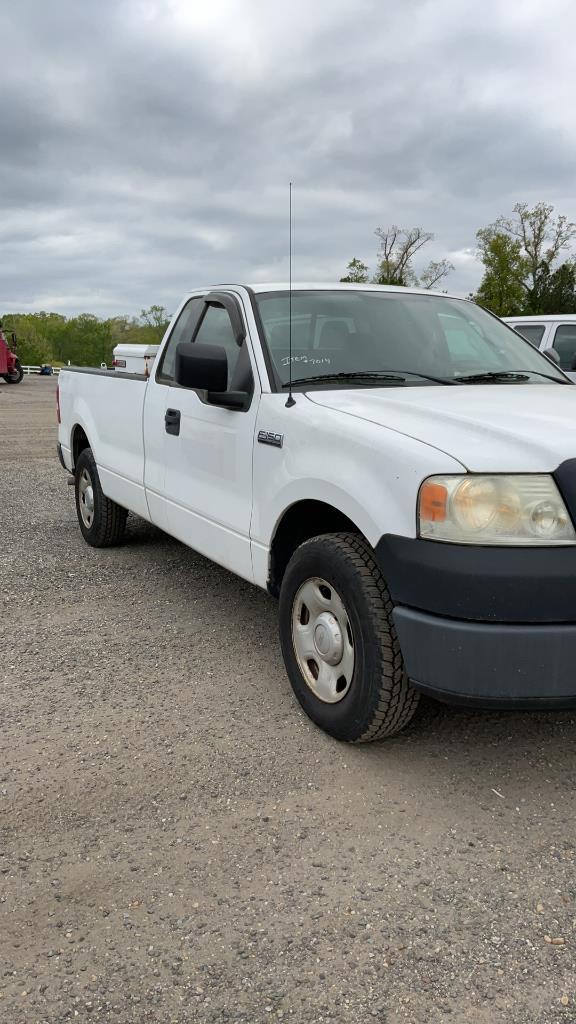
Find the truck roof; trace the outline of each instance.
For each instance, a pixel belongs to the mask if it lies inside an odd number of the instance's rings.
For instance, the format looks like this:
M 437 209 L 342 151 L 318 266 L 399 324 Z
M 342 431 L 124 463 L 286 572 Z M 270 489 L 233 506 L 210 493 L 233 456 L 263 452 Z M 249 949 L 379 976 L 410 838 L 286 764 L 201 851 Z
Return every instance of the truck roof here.
M 503 317 L 502 320 L 507 323 L 532 323 L 536 324 L 556 322 L 561 321 L 565 323 L 576 323 L 576 314 L 548 314 L 544 315 L 531 315 L 512 317 L 511 316 Z
M 301 291 L 340 290 L 394 292 L 428 295 L 435 295 L 445 297 L 462 299 L 467 297 L 462 294 L 441 292 L 436 290 L 392 285 L 361 284 L 336 282 L 292 282 L 292 292 Z M 223 288 L 249 288 L 256 293 L 288 291 L 290 286 L 288 282 L 263 282 L 235 283 L 229 282 L 213 285 L 210 290 L 215 290 Z

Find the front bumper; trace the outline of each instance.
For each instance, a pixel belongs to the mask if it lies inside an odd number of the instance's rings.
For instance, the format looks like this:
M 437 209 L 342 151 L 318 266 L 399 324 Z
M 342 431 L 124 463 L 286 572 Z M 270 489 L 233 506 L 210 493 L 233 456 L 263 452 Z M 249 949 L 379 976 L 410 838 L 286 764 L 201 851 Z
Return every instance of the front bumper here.
M 555 708 L 576 706 L 576 547 L 536 548 L 472 547 L 385 535 L 376 547 L 376 556 L 395 605 L 394 617 L 407 673 L 415 686 L 446 702 L 513 708 Z
M 407 672 L 414 686 L 447 703 L 519 709 L 547 709 L 576 707 L 576 625 L 528 625 L 468 622 L 443 618 L 397 606 L 394 611 L 394 618 Z

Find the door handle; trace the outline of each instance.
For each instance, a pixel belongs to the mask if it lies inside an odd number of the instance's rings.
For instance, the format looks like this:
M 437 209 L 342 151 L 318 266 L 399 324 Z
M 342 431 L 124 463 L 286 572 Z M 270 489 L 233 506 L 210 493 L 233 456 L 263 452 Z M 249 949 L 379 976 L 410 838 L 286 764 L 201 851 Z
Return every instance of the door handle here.
M 167 409 L 165 413 L 165 429 L 167 433 L 178 436 L 180 432 L 180 418 L 181 414 L 179 410 L 171 409 Z

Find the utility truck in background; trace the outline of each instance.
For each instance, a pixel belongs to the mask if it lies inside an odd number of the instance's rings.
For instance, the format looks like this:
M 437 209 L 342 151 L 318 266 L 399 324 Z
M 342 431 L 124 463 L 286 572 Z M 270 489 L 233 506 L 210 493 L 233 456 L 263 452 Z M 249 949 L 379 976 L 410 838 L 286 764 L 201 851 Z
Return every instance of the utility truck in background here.
M 9 384 L 16 384 L 21 382 L 23 378 L 23 370 L 17 355 L 17 343 L 15 331 L 4 329 L 0 321 L 0 376 Z
M 79 527 L 87 543 L 101 548 L 122 542 L 128 512 L 135 513 L 236 574 L 279 597 L 280 636 L 285 666 L 296 696 L 312 720 L 339 740 L 365 741 L 395 734 L 412 718 L 422 692 L 451 703 L 510 708 L 564 708 L 576 703 L 576 389 L 560 368 L 502 322 L 467 299 L 415 289 L 358 285 L 230 285 L 195 290 L 185 298 L 166 332 L 150 373 L 64 367 L 58 380 L 59 458 L 74 480 Z

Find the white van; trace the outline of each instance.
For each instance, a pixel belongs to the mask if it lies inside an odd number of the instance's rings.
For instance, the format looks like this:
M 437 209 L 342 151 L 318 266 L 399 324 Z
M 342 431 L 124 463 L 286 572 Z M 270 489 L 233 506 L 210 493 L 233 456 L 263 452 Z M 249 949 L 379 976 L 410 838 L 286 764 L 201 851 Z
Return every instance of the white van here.
M 502 318 L 504 322 L 511 326 L 535 347 L 542 351 L 553 349 L 559 357 L 559 365 L 572 379 L 576 381 L 576 314 L 559 314 L 555 315 L 509 317 Z

